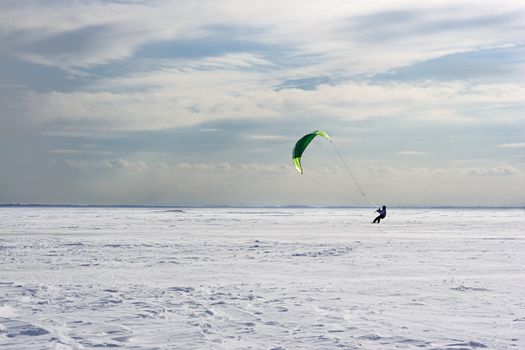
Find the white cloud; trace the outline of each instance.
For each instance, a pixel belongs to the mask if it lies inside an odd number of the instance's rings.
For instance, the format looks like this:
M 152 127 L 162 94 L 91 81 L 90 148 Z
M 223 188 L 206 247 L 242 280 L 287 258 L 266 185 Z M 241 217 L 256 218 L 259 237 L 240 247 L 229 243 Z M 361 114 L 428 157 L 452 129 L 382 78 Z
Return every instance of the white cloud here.
M 394 3 L 383 1 L 363 4 L 317 1 L 301 4 L 291 1 L 256 4 L 236 1 L 187 3 L 166 1 L 147 3 L 72 2 L 66 6 L 61 2 L 32 3 L 6 2 L 0 14 L 0 49 L 33 61 L 74 70 L 128 57 L 141 45 L 158 41 L 211 37 L 227 27 L 226 38 L 287 47 L 285 54 L 262 50 L 258 52 L 232 52 L 193 59 L 159 60 L 154 64 L 122 76 L 107 78 L 97 77 L 81 91 L 40 93 L 25 91 L 8 101 L 9 114 L 54 134 L 111 131 L 157 130 L 195 125 L 225 119 L 247 120 L 285 118 L 301 118 L 305 115 L 346 120 L 356 120 L 371 117 L 406 117 L 453 122 L 514 121 L 521 116 L 517 110 L 525 98 L 525 88 L 521 83 L 476 85 L 463 82 L 377 83 L 350 81 L 349 77 L 393 69 L 454 52 L 475 50 L 521 42 L 525 7 L 521 2 L 489 2 L 482 5 L 473 1 L 415 2 Z M 279 87 L 287 81 L 318 76 L 335 78 L 333 85 L 319 85 L 312 90 Z
M 507 144 L 502 144 L 498 145 L 498 147 L 503 148 L 525 148 L 525 143 L 505 143 Z
M 97 2 L 70 2 L 66 5 L 62 2 L 31 3 L 10 1 L 4 2 L 0 14 L 0 36 L 3 48 L 29 61 L 71 69 L 91 66 L 130 57 L 141 46 L 154 42 L 203 38 L 216 34 L 217 28 L 230 28 L 228 39 L 286 47 L 288 60 L 304 61 L 300 68 L 302 77 L 307 73 L 345 72 L 349 74 L 364 74 L 387 70 L 452 53 L 522 42 L 524 6 L 521 1 L 460 1 L 409 1 L 403 2 L 377 1 L 365 3 L 330 1 L 311 1 L 306 4 L 290 1 L 254 3 L 243 1 L 201 1 L 197 2 L 163 1 L 139 3 Z
M 75 179 L 82 182 L 83 198 L 93 196 L 104 199 L 110 203 L 144 203 L 145 198 L 151 203 L 178 204 L 194 203 L 267 204 L 328 204 L 369 205 L 360 194 L 346 172 L 326 174 L 322 172 L 299 175 L 289 164 L 217 163 L 180 163 L 171 165 L 157 162 L 147 163 L 130 160 L 118 159 L 99 162 L 67 162 L 70 166 L 81 172 Z M 362 188 L 372 200 L 390 205 L 482 205 L 488 203 L 495 205 L 523 205 L 524 191 L 519 185 L 525 180 L 525 173 L 511 166 L 505 164 L 485 167 L 443 168 L 402 168 L 387 166 L 356 168 L 354 173 Z M 88 176 L 91 172 L 98 176 Z
M 187 72 L 166 74 L 153 90 L 141 92 L 62 92 L 40 93 L 21 91 L 17 98 L 11 99 L 11 114 L 19 117 L 12 122 L 25 123 L 56 132 L 67 131 L 74 133 L 146 130 L 158 130 L 188 126 L 225 119 L 250 120 L 283 118 L 300 120 L 305 116 L 343 120 L 361 120 L 372 117 L 399 118 L 457 123 L 498 123 L 522 120 L 520 109 L 508 109 L 503 106 L 519 105 L 525 98 L 525 86 L 505 84 L 476 85 L 460 82 L 434 83 L 393 83 L 383 84 L 359 82 L 348 82 L 337 86 L 321 85 L 314 90 L 285 89 L 277 90 L 259 85 L 258 74 L 223 72 Z M 140 80 L 142 84 L 152 82 L 157 72 Z M 500 105 L 503 110 L 483 111 Z
M 273 64 L 259 55 L 244 52 L 242 53 L 232 53 L 221 56 L 217 56 L 207 57 L 200 60 L 183 61 L 177 65 L 185 66 L 190 69 L 211 69 L 218 70 L 216 69 L 248 68 L 252 68 L 260 66 L 273 66 Z
M 183 39 L 203 35 L 198 30 L 211 18 L 203 17 L 204 22 L 195 20 L 195 14 L 204 9 L 199 5 L 192 5 L 184 2 L 174 5 L 165 2 L 149 5 L 138 3 L 132 4 L 105 2 L 72 2 L 65 4 L 59 1 L 40 3 L 21 3 L 12 1 L 4 4 L 0 17 L 0 31 L 5 47 L 13 53 L 32 62 L 67 68 L 87 67 L 129 57 L 139 46 L 149 42 L 178 38 Z
M 488 168 L 471 168 L 467 170 L 470 175 L 492 176 L 507 175 L 512 175 L 521 174 L 521 172 L 516 168 L 512 166 L 496 166 L 498 167 Z
M 430 171 L 423 171 L 423 173 L 434 175 L 443 176 L 443 175 L 450 176 L 502 176 L 522 174 L 520 170 L 512 166 L 506 165 L 500 165 L 496 166 L 483 167 L 447 168 L 437 168 Z
M 131 161 L 124 159 L 102 160 L 97 161 L 77 160 L 72 160 L 66 159 L 65 161 L 68 166 L 77 170 L 82 171 L 89 171 L 112 170 L 119 170 L 136 171 L 143 172 L 147 170 L 150 166 L 146 162 L 142 161 Z
M 399 170 L 391 166 L 383 165 L 384 166 L 379 166 L 359 167 L 357 170 L 359 174 L 363 177 L 365 177 L 372 174 L 395 174 L 399 173 Z
M 114 153 L 110 151 L 94 150 L 93 150 L 71 149 L 51 149 L 53 150 L 49 150 L 49 153 L 55 154 L 66 155 L 89 155 L 106 156 L 110 156 Z
M 291 165 L 283 164 L 238 163 L 232 164 L 228 162 L 216 163 L 178 163 L 171 166 L 163 162 L 148 162 L 141 160 L 131 160 L 118 158 L 116 159 L 92 160 L 75 160 L 65 159 L 64 162 L 70 167 L 77 170 L 87 172 L 105 170 L 111 171 L 118 170 L 125 170 L 131 172 L 143 172 L 149 169 L 162 169 L 171 171 L 175 173 L 184 173 L 189 174 L 206 173 L 210 174 L 229 173 L 264 174 L 277 174 L 290 173 L 293 168 Z
M 416 156 L 427 155 L 430 153 L 426 152 L 410 150 L 405 150 L 407 151 L 402 151 L 398 152 L 398 154 L 410 156 Z
M 247 134 L 243 136 L 245 137 L 243 138 L 251 140 L 272 141 L 294 141 L 295 139 L 294 137 L 290 137 L 281 135 L 267 134 Z

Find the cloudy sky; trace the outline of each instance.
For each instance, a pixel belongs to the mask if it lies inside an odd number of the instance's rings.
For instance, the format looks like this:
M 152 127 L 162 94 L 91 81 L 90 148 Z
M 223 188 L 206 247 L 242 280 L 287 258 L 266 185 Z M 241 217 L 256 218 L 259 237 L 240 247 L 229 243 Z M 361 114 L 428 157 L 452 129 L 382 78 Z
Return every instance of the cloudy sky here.
M 371 202 L 392 205 L 455 205 L 506 206 L 525 205 L 525 3 L 521 1 L 196 1 L 0 1 L 0 203 L 152 204 L 205 205 L 370 205 L 359 192 L 335 150 L 340 153 Z M 296 139 L 315 129 L 324 129 L 333 137 L 336 150 L 325 140 L 314 141 L 303 157 L 304 176 L 294 170 L 290 154 Z

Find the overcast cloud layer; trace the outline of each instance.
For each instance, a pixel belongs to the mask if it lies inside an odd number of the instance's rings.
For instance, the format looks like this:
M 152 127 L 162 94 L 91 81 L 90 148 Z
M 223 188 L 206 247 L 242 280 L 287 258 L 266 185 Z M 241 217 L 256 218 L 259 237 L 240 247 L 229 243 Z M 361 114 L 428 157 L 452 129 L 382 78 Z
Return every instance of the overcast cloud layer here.
M 246 1 L 128 1 L 2 1 L 0 11 L 0 203 L 180 204 L 309 205 L 434 205 L 524 206 L 525 200 L 525 4 L 521 1 L 371 1 L 288 1 L 255 3 Z M 329 143 L 315 142 L 304 159 L 305 176 L 299 175 L 291 165 L 291 150 L 297 138 L 315 129 L 326 129 L 371 202 L 361 195 Z

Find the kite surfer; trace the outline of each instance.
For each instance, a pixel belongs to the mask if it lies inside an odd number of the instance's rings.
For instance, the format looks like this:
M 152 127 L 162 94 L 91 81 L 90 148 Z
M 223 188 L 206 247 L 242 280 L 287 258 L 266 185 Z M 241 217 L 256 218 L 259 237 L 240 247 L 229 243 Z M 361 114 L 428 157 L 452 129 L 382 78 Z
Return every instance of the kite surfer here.
M 379 214 L 373 221 L 373 223 L 380 223 L 380 220 L 385 218 L 387 213 L 385 204 L 383 207 L 376 210 L 377 214 L 378 212 Z

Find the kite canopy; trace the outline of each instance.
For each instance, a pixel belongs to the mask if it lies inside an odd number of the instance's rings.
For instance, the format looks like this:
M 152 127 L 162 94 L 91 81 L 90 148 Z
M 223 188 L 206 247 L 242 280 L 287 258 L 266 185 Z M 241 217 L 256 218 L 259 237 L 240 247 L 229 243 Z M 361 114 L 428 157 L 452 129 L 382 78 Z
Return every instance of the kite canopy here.
M 312 140 L 317 136 L 321 136 L 327 139 L 331 142 L 329 135 L 325 131 L 321 130 L 316 130 L 304 136 L 297 141 L 294 147 L 292 154 L 292 158 L 296 169 L 303 175 L 303 171 L 301 163 L 301 157 L 303 153 Z

